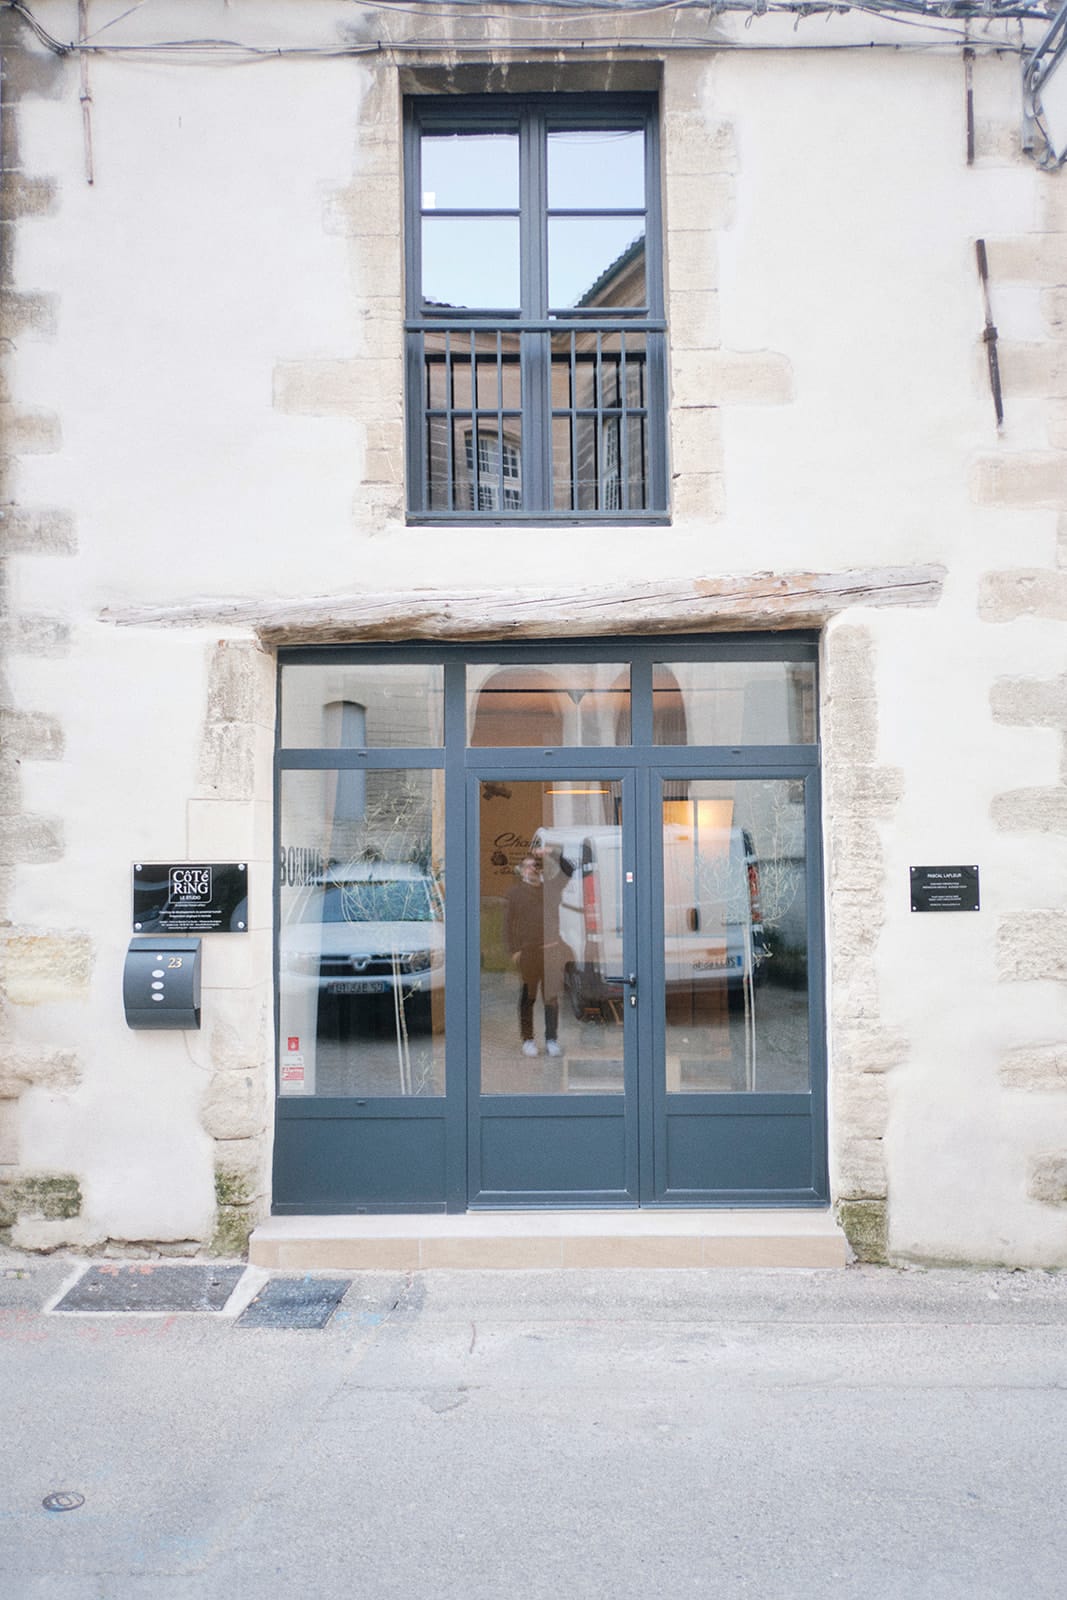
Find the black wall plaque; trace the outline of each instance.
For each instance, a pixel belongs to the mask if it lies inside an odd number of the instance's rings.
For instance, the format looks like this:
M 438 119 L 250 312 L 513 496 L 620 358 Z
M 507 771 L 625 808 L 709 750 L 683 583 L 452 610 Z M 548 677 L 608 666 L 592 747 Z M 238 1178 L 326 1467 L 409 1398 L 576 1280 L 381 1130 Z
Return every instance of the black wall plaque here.
M 910 868 L 911 908 L 912 912 L 950 912 L 979 910 L 979 870 L 977 866 L 965 865 L 961 866 L 914 866 Z
M 243 932 L 248 928 L 248 870 L 246 864 L 180 863 L 136 863 L 133 869 L 133 931 L 137 933 L 165 932 L 170 933 Z

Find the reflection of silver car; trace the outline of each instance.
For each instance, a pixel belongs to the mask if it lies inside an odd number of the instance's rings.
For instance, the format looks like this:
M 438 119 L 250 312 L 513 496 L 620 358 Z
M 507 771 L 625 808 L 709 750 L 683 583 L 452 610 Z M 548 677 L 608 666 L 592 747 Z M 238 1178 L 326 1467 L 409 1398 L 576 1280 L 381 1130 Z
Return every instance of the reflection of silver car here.
M 663 971 L 668 1002 L 725 987 L 731 1006 L 743 1006 L 743 985 L 759 981 L 768 956 L 760 903 L 759 865 L 748 829 L 705 825 L 699 838 L 693 828 L 665 822 L 662 831 L 663 882 Z M 623 1000 L 622 830 L 604 823 L 586 828 L 540 828 L 534 843 L 561 848 L 578 868 L 563 890 L 560 906 L 560 934 L 571 951 L 564 984 L 577 1017 L 610 1014 Z
M 444 908 L 438 882 L 414 863 L 376 862 L 345 867 L 343 877 L 331 878 L 309 889 L 296 909 L 296 917 L 283 925 L 280 938 L 281 983 L 288 985 L 315 982 L 322 997 L 398 996 L 405 1001 L 419 995 L 428 1022 L 430 993 L 444 982 Z

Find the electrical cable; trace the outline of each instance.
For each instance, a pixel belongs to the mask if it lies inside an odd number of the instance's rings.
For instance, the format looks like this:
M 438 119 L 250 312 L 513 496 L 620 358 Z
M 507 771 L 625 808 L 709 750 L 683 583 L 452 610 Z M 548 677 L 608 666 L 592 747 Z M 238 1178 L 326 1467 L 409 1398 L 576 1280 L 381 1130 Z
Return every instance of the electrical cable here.
M 567 20 L 611 14 L 650 15 L 665 12 L 700 11 L 710 22 L 722 14 L 746 14 L 749 22 L 758 16 L 793 16 L 797 22 L 818 16 L 860 15 L 940 31 L 963 43 L 965 37 L 946 23 L 1014 21 L 1049 24 L 1049 11 L 1041 0 L 857 0 L 849 5 L 840 0 L 628 0 L 537 0 L 538 7 L 568 13 Z M 136 5 L 86 39 L 64 42 L 54 37 L 21 0 L 0 0 L 0 4 L 19 15 L 42 43 L 56 54 L 169 55 L 187 51 L 195 54 L 231 52 L 248 59 L 309 58 L 336 59 L 393 51 L 444 49 L 460 53 L 484 50 L 490 41 L 458 41 L 452 38 L 405 40 L 378 39 L 372 42 L 321 46 L 259 45 L 221 38 L 187 38 L 130 43 L 94 42 L 101 33 L 138 9 Z M 614 48 L 684 48 L 749 49 L 753 46 L 711 36 L 676 36 L 594 42 Z M 440 0 L 377 0 L 377 6 L 394 14 L 425 15 L 427 6 Z M 533 37 L 506 40 L 508 48 L 550 48 L 560 42 Z M 830 48 L 893 48 L 892 42 L 869 41 L 862 44 L 844 43 Z M 449 0 L 454 8 L 484 10 L 484 0 Z M 531 0 L 493 0 L 494 5 L 516 9 Z M 1014 49 L 1007 41 L 990 41 L 991 49 Z M 757 48 L 782 50 L 793 46 L 772 44 Z

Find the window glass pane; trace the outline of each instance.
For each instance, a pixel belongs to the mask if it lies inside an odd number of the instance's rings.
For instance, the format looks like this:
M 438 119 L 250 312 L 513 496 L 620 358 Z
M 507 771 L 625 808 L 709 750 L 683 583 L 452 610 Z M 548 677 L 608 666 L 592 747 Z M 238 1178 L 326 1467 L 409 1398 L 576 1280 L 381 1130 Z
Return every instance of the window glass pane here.
M 804 1093 L 809 1087 L 804 785 L 802 781 L 672 781 L 664 785 L 662 839 L 664 882 L 665 1069 L 667 1093 L 735 1092 Z
M 816 739 L 815 663 L 722 661 L 657 663 L 653 670 L 655 743 L 683 745 L 730 745 L 814 743 Z
M 571 746 L 602 747 L 630 743 L 629 667 L 622 663 L 511 666 L 478 664 L 468 667 L 468 735 L 471 746 Z
M 645 204 L 644 130 L 552 130 L 548 134 L 548 204 L 551 209 L 643 209 Z
M 517 218 L 426 218 L 422 226 L 422 299 L 425 304 L 470 309 L 518 309 L 520 304 L 519 249 L 519 223 Z
M 279 890 L 280 1095 L 286 1096 L 434 1096 L 444 1093 L 444 786 L 441 772 L 399 769 L 391 771 L 284 771 L 281 780 Z
M 623 1089 L 623 989 L 618 980 L 623 973 L 622 800 L 618 782 L 561 777 L 548 781 L 483 782 L 480 787 L 480 948 L 481 1086 L 483 1094 L 621 1093 Z
M 446 209 L 517 209 L 519 202 L 519 141 L 516 133 L 494 132 L 486 133 L 424 134 L 421 140 L 421 205 L 423 210 Z
M 310 663 L 284 666 L 282 676 L 281 744 L 290 748 L 355 748 L 440 747 L 443 743 L 443 667 L 438 664 L 389 664 L 367 665 Z
M 548 219 L 549 279 L 549 305 L 555 309 L 646 305 L 644 224 L 642 218 L 568 217 Z

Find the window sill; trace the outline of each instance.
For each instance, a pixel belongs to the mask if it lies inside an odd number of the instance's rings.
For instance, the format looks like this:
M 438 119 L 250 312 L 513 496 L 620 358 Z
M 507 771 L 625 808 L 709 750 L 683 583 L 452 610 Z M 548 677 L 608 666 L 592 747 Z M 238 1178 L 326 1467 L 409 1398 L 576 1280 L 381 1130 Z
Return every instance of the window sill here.
M 409 514 L 406 519 L 407 526 L 447 526 L 467 528 L 520 526 L 613 528 L 631 526 L 670 526 L 671 516 L 665 512 L 633 513 L 581 513 L 515 512 L 502 515 L 455 512 L 457 513 Z

